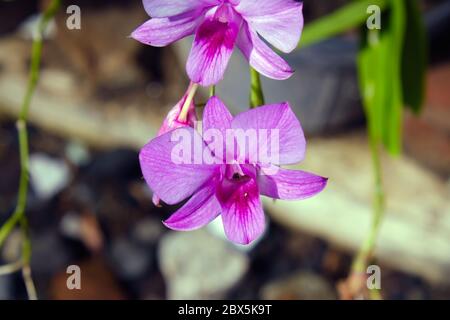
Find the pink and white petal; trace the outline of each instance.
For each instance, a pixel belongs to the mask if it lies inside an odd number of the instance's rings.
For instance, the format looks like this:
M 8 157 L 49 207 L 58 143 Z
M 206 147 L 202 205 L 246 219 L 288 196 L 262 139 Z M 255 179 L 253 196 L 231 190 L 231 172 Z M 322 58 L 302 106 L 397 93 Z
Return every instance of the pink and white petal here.
M 160 201 L 161 199 L 155 194 L 153 194 L 152 199 L 152 203 L 157 207 L 161 207 Z
M 217 84 L 223 77 L 233 51 L 241 23 L 241 18 L 228 6 L 222 6 L 215 11 L 214 15 L 206 18 L 197 30 L 193 45 L 188 59 L 186 68 L 188 75 L 192 81 L 203 86 L 208 86 Z
M 299 121 L 291 109 L 288 102 L 279 104 L 267 105 L 247 111 L 238 115 L 232 120 L 232 129 L 256 130 L 258 134 L 258 158 L 261 164 L 268 164 L 260 158 L 268 154 L 272 160 L 269 164 L 294 164 L 303 160 L 306 147 L 306 142 L 302 128 Z M 267 137 L 264 145 L 260 142 L 263 134 Z M 271 141 L 276 138 L 279 141 Z M 265 133 L 262 129 L 268 130 Z
M 225 233 L 228 239 L 234 243 L 247 245 L 259 237 L 264 232 L 265 226 L 265 218 L 262 205 L 259 195 L 257 183 L 252 179 L 237 186 L 231 193 L 218 190 L 218 198 L 222 206 L 222 219 Z
M 248 23 L 251 28 L 264 38 L 271 44 L 280 50 L 287 53 L 291 52 L 297 47 L 300 40 L 304 22 L 302 10 L 303 4 L 294 0 L 261 0 L 257 1 L 251 0 L 242 0 L 236 8 L 237 11 L 242 14 L 244 18 Z
M 185 12 L 194 10 L 199 9 L 204 9 L 218 4 L 221 2 L 218 0 L 155 0 L 143 0 L 143 4 L 146 11 L 151 17 L 169 17 L 177 15 Z
M 300 200 L 309 198 L 321 192 L 326 187 L 328 179 L 308 172 L 297 170 L 290 170 L 278 168 L 275 170 L 269 170 L 272 172 L 278 172 L 274 174 L 266 174 L 264 168 L 258 177 L 258 183 L 261 194 L 275 199 L 292 200 Z
M 194 33 L 202 18 L 198 11 L 191 11 L 174 17 L 168 18 L 153 18 L 147 21 L 136 29 L 131 35 L 132 38 L 144 44 L 158 47 L 162 47 L 181 39 Z
M 220 214 L 221 210 L 220 204 L 215 196 L 215 184 L 208 184 L 193 195 L 189 201 L 168 219 L 164 223 L 169 229 L 180 231 L 189 231 L 198 229 L 206 225 L 216 218 Z
M 224 130 L 231 128 L 231 124 L 233 117 L 229 110 L 221 100 L 217 97 L 213 95 L 208 101 L 205 107 L 203 115 L 203 130 L 214 129 Z
M 212 178 L 217 170 L 217 166 L 200 164 L 202 155 L 195 152 L 203 153 L 203 150 L 196 151 L 195 144 L 205 147 L 201 137 L 191 127 L 185 127 L 171 131 L 152 140 L 141 150 L 139 157 L 141 169 L 145 179 L 148 185 L 159 198 L 166 203 L 171 205 L 179 203 L 190 196 L 201 187 L 204 183 Z M 187 151 L 184 155 L 183 150 Z
M 294 72 L 285 60 L 278 55 L 268 46 L 260 38 L 255 32 L 248 28 L 248 24 L 244 21 L 237 40 L 237 45 L 252 67 L 265 76 L 277 80 L 284 80 L 289 78 Z

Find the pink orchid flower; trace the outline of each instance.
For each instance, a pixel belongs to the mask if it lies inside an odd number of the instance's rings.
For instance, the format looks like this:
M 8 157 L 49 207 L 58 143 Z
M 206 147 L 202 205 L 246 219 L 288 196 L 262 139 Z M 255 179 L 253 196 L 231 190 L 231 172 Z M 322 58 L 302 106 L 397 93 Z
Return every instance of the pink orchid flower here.
M 162 126 L 158 132 L 158 137 L 176 128 L 189 127 L 195 128 L 195 126 L 197 119 L 194 102 L 193 98 L 197 89 L 197 85 L 191 83 L 180 101 L 171 109 L 163 122 Z M 160 206 L 160 199 L 155 193 L 153 196 L 153 202 L 156 206 Z
M 145 180 L 152 190 L 167 204 L 174 205 L 190 197 L 188 201 L 164 223 L 170 229 L 182 231 L 194 230 L 203 227 L 221 214 L 225 232 L 230 241 L 240 244 L 248 244 L 260 236 L 265 228 L 265 218 L 260 197 L 262 195 L 277 199 L 298 200 L 314 196 L 325 188 L 328 179 L 304 171 L 283 169 L 278 166 L 298 163 L 304 158 L 306 143 L 301 125 L 287 103 L 268 105 L 247 111 L 233 118 L 224 104 L 216 97 L 211 97 L 205 108 L 203 118 L 203 133 L 213 130 L 217 132 L 224 132 L 228 130 L 277 130 L 279 141 L 279 156 L 276 163 L 261 163 L 253 160 L 247 155 L 240 157 L 227 143 L 224 154 L 211 154 L 220 161 L 213 163 L 201 163 L 197 161 L 195 153 L 188 152 L 188 160 L 181 163 L 174 163 L 173 152 L 178 146 L 179 141 L 173 138 L 188 132 L 192 140 L 201 142 L 203 149 L 199 153 L 210 150 L 211 142 L 203 137 L 192 128 L 179 128 L 162 135 L 149 142 L 140 152 L 140 164 Z M 269 175 L 264 173 L 268 169 L 276 168 L 275 173 Z M 232 154 L 232 162 L 224 160 Z
M 167 45 L 190 35 L 195 34 L 193 45 L 187 63 L 187 73 L 192 81 L 203 86 L 215 85 L 222 79 L 235 45 L 240 49 L 252 67 L 262 74 L 272 79 L 283 80 L 289 78 L 293 72 L 289 65 L 262 40 L 260 36 L 272 45 L 282 51 L 288 53 L 295 49 L 300 39 L 303 26 L 302 3 L 294 0 L 143 0 L 144 8 L 152 18 L 136 29 L 132 34 L 133 38 L 145 44 L 160 47 Z
M 163 123 L 158 133 L 158 137 L 159 136 L 171 130 L 182 127 L 194 127 L 197 120 L 193 98 L 197 88 L 195 84 L 191 83 L 180 101 L 170 110 Z

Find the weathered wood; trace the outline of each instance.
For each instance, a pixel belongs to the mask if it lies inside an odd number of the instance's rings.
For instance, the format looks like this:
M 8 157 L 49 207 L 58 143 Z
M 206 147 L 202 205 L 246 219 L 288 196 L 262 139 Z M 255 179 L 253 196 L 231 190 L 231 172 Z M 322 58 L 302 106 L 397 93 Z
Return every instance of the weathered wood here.
M 145 144 L 151 136 L 155 135 L 158 121 L 151 118 L 146 118 L 139 115 L 127 115 L 126 111 L 113 114 L 104 114 L 100 105 L 78 102 L 72 102 L 70 98 L 62 99 L 56 99 L 44 93 L 37 91 L 30 109 L 29 118 L 30 122 L 44 129 L 62 136 L 83 141 L 88 144 L 98 148 L 127 147 L 138 148 Z M 12 75 L 6 77 L 0 77 L 0 112 L 15 118 L 18 114 L 22 98 L 25 92 L 25 79 Z

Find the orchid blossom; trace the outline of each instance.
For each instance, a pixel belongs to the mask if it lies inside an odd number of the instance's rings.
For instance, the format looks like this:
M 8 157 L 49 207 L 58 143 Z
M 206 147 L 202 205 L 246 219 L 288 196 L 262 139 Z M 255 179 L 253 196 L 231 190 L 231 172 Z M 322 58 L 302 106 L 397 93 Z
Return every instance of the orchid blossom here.
M 194 127 L 197 118 L 195 110 L 195 105 L 193 100 L 197 87 L 195 84 L 191 83 L 188 88 L 187 91 L 179 102 L 170 110 L 163 123 L 158 133 L 158 137 L 159 136 L 171 130 L 182 127 Z
M 187 74 L 193 82 L 203 86 L 216 85 L 222 78 L 236 44 L 252 67 L 260 73 L 272 79 L 281 80 L 289 78 L 293 72 L 289 65 L 265 43 L 261 37 L 282 52 L 288 53 L 295 49 L 300 39 L 303 26 L 302 3 L 294 0 L 147 0 L 143 0 L 145 10 L 152 18 L 136 29 L 131 36 L 135 39 L 145 44 L 160 47 L 165 46 L 190 35 L 195 34 L 193 45 L 187 63 Z
M 140 152 L 140 163 L 145 180 L 156 195 L 169 205 L 174 205 L 190 198 L 182 207 L 163 223 L 173 230 L 186 231 L 202 228 L 221 214 L 225 233 L 230 240 L 239 244 L 248 244 L 260 236 L 265 228 L 265 218 L 260 197 L 262 195 L 277 199 L 292 200 L 306 199 L 315 195 L 325 188 L 328 179 L 304 171 L 283 169 L 278 166 L 299 163 L 304 158 L 306 143 L 301 125 L 287 103 L 267 105 L 241 113 L 234 118 L 223 103 L 216 97 L 211 97 L 205 108 L 203 118 L 203 137 L 192 127 L 179 128 L 168 132 L 150 141 Z M 263 163 L 253 160 L 250 154 L 238 154 L 233 145 L 227 144 L 225 149 L 212 148 L 212 141 L 205 138 L 205 134 L 209 129 L 224 134 L 228 130 L 274 130 L 278 132 L 278 160 L 273 163 Z M 176 137 L 185 136 L 186 131 L 192 141 L 199 141 L 202 146 L 201 154 L 208 154 L 216 160 L 208 163 L 198 162 L 189 144 L 188 160 L 180 163 L 174 162 L 174 151 L 179 146 Z M 266 149 L 259 141 L 258 149 Z
M 171 109 L 164 120 L 162 125 L 158 132 L 158 137 L 174 129 L 179 128 L 186 127 L 190 127 L 194 128 L 197 120 L 194 101 L 193 99 L 198 86 L 191 82 L 186 92 L 183 96 L 181 100 Z M 152 198 L 153 203 L 157 206 L 160 206 L 160 199 L 155 193 Z

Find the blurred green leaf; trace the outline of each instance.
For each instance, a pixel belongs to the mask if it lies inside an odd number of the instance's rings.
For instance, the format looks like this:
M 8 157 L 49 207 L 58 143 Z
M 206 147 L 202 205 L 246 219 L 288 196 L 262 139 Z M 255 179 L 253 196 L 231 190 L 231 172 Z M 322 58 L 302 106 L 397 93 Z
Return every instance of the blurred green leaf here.
M 359 0 L 349 4 L 342 8 L 328 15 L 310 23 L 304 27 L 302 37 L 299 46 L 302 47 L 308 46 L 339 34 L 350 29 L 358 27 L 365 23 L 368 17 L 367 8 L 372 5 L 376 5 L 383 9 L 385 8 L 390 0 Z M 402 0 L 398 2 L 403 2 Z
M 406 23 L 407 26 L 403 51 L 402 75 L 404 104 L 417 114 L 421 111 L 424 102 L 425 90 L 425 79 L 427 63 L 427 40 L 424 22 L 420 10 L 418 0 L 413 0 L 409 1 L 405 1 L 407 22 Z
M 401 149 L 402 115 L 403 105 L 402 67 L 403 49 L 406 25 L 406 3 L 412 0 L 405 1 L 391 0 L 391 9 L 389 22 L 390 26 L 389 35 L 390 45 L 384 56 L 390 61 L 388 70 L 386 70 L 385 79 L 385 83 L 390 91 L 390 95 L 387 95 L 385 116 L 386 124 L 383 134 L 383 139 L 385 146 L 390 153 L 394 155 L 399 154 Z
M 369 124 L 370 133 L 380 142 L 382 141 L 389 153 L 394 155 L 399 153 L 401 149 L 402 110 L 403 106 L 402 71 L 402 62 L 406 15 L 405 1 L 389 0 L 389 10 L 383 16 L 381 31 L 373 30 L 364 32 L 363 43 L 358 56 L 358 70 L 363 101 Z
M 384 126 L 383 120 L 385 117 L 383 105 L 385 100 L 387 86 L 384 85 L 384 74 L 387 67 L 387 61 L 384 57 L 384 53 L 388 44 L 387 37 L 381 37 L 381 32 L 377 30 L 367 31 L 364 27 L 363 38 L 363 44 L 358 55 L 357 61 L 360 87 L 361 93 L 371 135 L 375 137 L 378 141 L 382 141 L 382 134 Z

